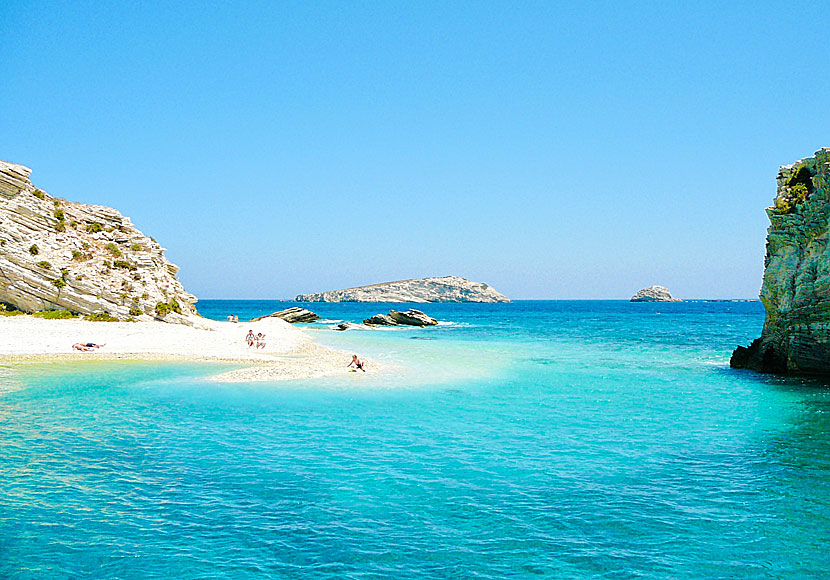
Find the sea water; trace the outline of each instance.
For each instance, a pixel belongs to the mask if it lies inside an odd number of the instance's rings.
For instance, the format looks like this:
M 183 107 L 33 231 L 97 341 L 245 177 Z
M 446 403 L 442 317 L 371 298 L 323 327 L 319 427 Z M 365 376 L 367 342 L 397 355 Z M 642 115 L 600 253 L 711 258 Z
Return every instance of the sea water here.
M 239 578 L 655 578 L 824 578 L 830 563 L 830 388 L 818 380 L 763 376 L 727 368 L 730 350 L 759 336 L 764 315 L 760 303 L 517 302 L 510 304 L 421 305 L 443 323 L 436 327 L 337 332 L 332 326 L 408 305 L 314 304 L 323 321 L 303 326 L 319 342 L 354 353 L 386 369 L 384 374 L 347 373 L 331 379 L 275 383 L 221 384 L 204 380 L 223 366 L 127 362 L 0 365 L 0 578 Z M 216 320 L 236 313 L 242 320 L 293 305 L 275 302 L 203 301 L 199 311 Z

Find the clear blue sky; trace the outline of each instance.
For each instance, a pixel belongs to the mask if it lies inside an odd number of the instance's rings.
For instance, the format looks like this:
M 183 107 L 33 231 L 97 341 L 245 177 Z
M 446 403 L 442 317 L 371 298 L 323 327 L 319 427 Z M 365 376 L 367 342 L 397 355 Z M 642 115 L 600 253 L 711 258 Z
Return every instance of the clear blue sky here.
M 761 283 L 767 206 L 774 196 L 776 169 L 830 144 L 827 2 L 738 2 L 406 3 L 400 2 L 254 3 L 22 2 L 5 0 L 0 18 L 0 158 L 32 167 L 34 183 L 58 197 L 115 207 L 167 247 L 186 287 L 200 297 L 271 298 L 403 278 L 455 274 L 486 282 L 514 298 L 626 298 L 645 285 L 666 284 L 679 297 L 756 297 Z

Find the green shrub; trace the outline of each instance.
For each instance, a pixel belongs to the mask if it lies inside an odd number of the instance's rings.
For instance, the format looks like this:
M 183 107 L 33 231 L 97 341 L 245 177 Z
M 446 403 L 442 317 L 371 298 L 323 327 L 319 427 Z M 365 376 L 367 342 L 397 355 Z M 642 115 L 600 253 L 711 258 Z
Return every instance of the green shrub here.
M 155 311 L 157 315 L 162 317 L 171 312 L 175 312 L 181 314 L 181 309 L 178 303 L 175 298 L 168 302 L 161 302 L 157 303 L 155 307 Z
M 51 266 L 50 262 L 44 260 L 37 263 L 39 267 L 47 270 L 51 269 L 52 266 Z
M 93 257 L 89 254 L 86 254 L 82 252 L 77 250 L 72 250 L 72 257 L 73 261 L 88 261 Z
M 57 220 L 61 222 L 65 220 L 65 215 L 62 209 L 59 208 L 59 205 L 57 201 L 56 203 L 56 208 L 54 212 L 54 216 Z
M 129 271 L 133 271 L 137 270 L 137 266 L 134 264 L 126 260 L 115 260 L 112 264 L 113 268 L 125 269 Z
M 103 225 L 97 222 L 93 222 L 86 225 L 85 230 L 88 233 L 98 233 L 102 231 L 103 231 Z
M 807 166 L 802 164 L 795 170 L 785 185 L 794 189 L 798 185 L 804 185 L 807 191 L 807 196 L 813 192 L 812 174 L 810 170 Z
M 39 189 L 35 189 L 32 194 L 39 199 L 43 200 L 44 198 L 45 200 L 45 196 L 44 192 Z
M 77 228 L 78 222 L 73 220 L 69 224 L 69 226 L 73 229 Z
M 82 249 L 86 250 L 89 249 L 90 245 L 90 244 L 84 241 L 84 242 L 81 243 Z
M 802 183 L 798 183 L 793 186 L 789 187 L 789 189 L 779 194 L 775 201 L 775 208 L 782 213 L 792 213 L 798 205 L 804 202 L 808 197 L 810 192 L 806 185 Z
M 66 227 L 65 228 L 65 223 L 64 221 L 60 221 L 56 223 L 55 227 L 55 231 L 60 233 L 65 231 Z
M 52 320 L 53 319 L 67 319 L 76 318 L 78 314 L 75 314 L 67 310 L 45 310 L 43 311 L 36 312 L 32 315 L 35 317 Z
M 143 245 L 137 243 L 133 243 L 130 247 L 132 251 L 138 252 L 140 251 L 144 251 L 145 249 Z
M 120 320 L 118 318 L 111 315 L 106 311 L 103 311 L 99 313 L 95 313 L 85 316 L 84 319 L 88 321 L 99 322 L 117 322 Z
M 54 206 L 57 208 L 61 206 L 61 200 L 58 199 L 54 199 L 53 202 Z
M 139 307 L 135 306 L 131 306 L 129 312 L 130 316 L 134 317 L 139 316 L 143 314 L 143 312 Z
M 25 314 L 13 306 L 9 304 L 4 303 L 0 303 L 0 316 L 15 316 Z
M 122 254 L 118 247 L 115 243 L 108 243 L 106 246 L 106 250 L 112 255 L 115 257 L 120 257 Z
M 51 281 L 52 284 L 59 289 L 60 289 L 66 286 L 66 281 L 62 279 L 64 278 L 58 278 Z
M 29 249 L 30 254 L 33 255 L 37 255 L 39 254 L 39 250 L 38 246 L 33 244 Z

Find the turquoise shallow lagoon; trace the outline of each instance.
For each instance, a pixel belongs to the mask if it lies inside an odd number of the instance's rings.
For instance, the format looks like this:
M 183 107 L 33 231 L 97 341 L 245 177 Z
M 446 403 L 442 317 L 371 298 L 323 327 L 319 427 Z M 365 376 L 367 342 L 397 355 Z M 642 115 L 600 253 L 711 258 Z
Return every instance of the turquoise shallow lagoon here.
M 333 379 L 279 383 L 224 384 L 205 381 L 217 366 L 140 362 L 0 366 L 0 578 L 229 578 L 601 578 L 605 579 L 822 578 L 830 565 L 830 386 L 817 380 L 767 377 L 727 368 L 731 349 L 759 335 L 764 313 L 760 303 L 631 304 L 626 302 L 522 302 L 500 305 L 426 305 L 422 308 L 445 323 L 436 328 L 337 333 L 328 322 L 306 326 L 318 341 L 395 366 L 395 372 L 377 377 L 352 373 Z M 212 318 L 259 316 L 287 305 L 273 302 L 203 301 L 199 311 Z M 326 321 L 357 320 L 391 307 L 377 304 L 314 304 Z

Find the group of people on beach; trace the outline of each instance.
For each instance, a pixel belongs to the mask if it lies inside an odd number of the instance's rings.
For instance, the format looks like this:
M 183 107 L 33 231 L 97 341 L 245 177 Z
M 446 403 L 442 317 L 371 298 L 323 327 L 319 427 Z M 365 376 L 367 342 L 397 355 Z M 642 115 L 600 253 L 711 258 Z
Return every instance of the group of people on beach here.
M 249 348 L 254 347 L 258 349 L 264 349 L 266 345 L 265 334 L 260 332 L 254 335 L 253 330 L 249 330 L 248 334 L 247 334 L 245 339 Z

